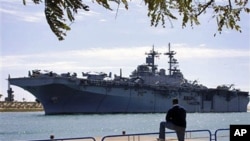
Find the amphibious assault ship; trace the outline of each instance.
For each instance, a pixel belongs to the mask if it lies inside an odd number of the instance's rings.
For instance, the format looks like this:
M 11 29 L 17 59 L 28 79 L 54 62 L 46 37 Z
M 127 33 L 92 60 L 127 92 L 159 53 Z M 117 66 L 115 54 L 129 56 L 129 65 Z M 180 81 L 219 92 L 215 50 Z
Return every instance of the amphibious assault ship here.
M 122 77 L 122 75 L 115 75 L 113 79 L 110 73 L 82 73 L 82 77 L 77 77 L 77 73 L 69 74 L 71 73 L 58 74 L 51 71 L 43 73 L 39 70 L 34 70 L 30 72 L 28 77 L 12 78 L 8 78 L 9 83 L 20 87 L 28 91 L 36 97 L 42 104 L 47 115 L 52 114 L 67 114 L 86 113 L 90 114 L 113 113 L 157 113 L 166 112 L 172 105 L 172 98 L 178 98 L 181 105 L 186 108 L 187 112 L 246 112 L 249 99 L 249 94 L 240 90 L 223 85 L 216 88 L 208 88 L 200 84 L 195 81 L 191 82 L 186 79 L 178 68 L 178 61 L 173 56 L 177 53 L 171 50 L 169 45 L 168 52 L 164 53 L 169 58 L 168 62 L 169 66 L 167 75 L 165 69 L 158 69 L 158 67 L 155 63 L 155 58 L 162 54 L 156 51 L 155 52 L 154 47 L 146 55 L 146 64 L 138 65 L 136 70 L 133 71 L 129 77 Z

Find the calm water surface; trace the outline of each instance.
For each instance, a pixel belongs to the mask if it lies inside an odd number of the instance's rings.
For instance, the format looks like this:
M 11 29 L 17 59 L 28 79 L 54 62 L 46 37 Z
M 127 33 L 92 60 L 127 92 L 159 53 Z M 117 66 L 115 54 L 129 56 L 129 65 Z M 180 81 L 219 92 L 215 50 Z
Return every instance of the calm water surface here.
M 0 141 L 5 141 L 24 140 L 47 139 L 52 134 L 56 136 L 56 138 L 82 137 L 89 136 L 94 136 L 92 137 L 117 134 L 121 134 L 123 130 L 124 131 L 129 134 L 131 133 L 158 132 L 160 122 L 165 119 L 165 114 L 125 114 L 85 115 L 65 115 L 49 116 L 45 116 L 43 112 L 2 112 L 0 115 Z M 213 131 L 220 128 L 229 128 L 230 124 L 250 124 L 250 111 L 245 113 L 191 113 L 187 114 L 187 130 L 206 129 Z

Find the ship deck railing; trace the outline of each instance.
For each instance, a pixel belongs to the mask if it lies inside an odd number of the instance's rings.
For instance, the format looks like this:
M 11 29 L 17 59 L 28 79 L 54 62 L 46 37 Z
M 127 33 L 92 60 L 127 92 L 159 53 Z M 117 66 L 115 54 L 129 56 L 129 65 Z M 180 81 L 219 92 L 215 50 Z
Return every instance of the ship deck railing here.
M 34 140 L 37 141 L 157 141 L 157 140 L 159 133 L 159 132 L 146 133 L 126 134 L 125 130 L 124 132 L 123 130 L 122 134 L 118 135 L 109 135 L 102 137 L 88 137 L 68 138 L 54 139 L 38 140 Z M 185 140 L 188 141 L 228 141 L 229 139 L 229 129 L 218 129 L 213 132 L 212 131 L 207 129 L 202 129 L 204 130 L 186 130 L 185 136 Z M 178 140 L 176 135 L 175 131 L 167 131 L 169 132 L 165 132 L 167 141 L 168 140 L 174 140 L 172 141 Z
M 177 88 L 174 89 L 172 85 L 172 87 L 170 87 L 167 85 L 162 85 L 146 84 L 141 84 L 133 82 L 127 81 L 113 81 L 99 80 L 83 79 L 81 81 L 81 85 L 86 86 L 92 85 L 99 86 L 107 86 L 128 87 L 126 88 L 133 87 L 148 88 L 160 90 L 164 90 L 172 88 L 173 90 L 177 90 Z
M 162 84 L 158 85 L 156 84 L 143 84 L 137 83 L 130 81 L 115 81 L 103 80 L 85 79 L 81 79 L 80 82 L 81 80 L 80 84 L 83 86 L 88 86 L 92 85 L 97 86 L 108 86 L 125 87 L 127 88 L 132 87 L 132 88 L 136 87 L 143 88 L 147 88 L 162 91 L 168 90 L 171 91 L 177 91 L 179 89 L 186 90 L 190 90 L 195 89 L 196 91 L 199 90 L 203 91 L 205 90 L 209 90 L 206 88 L 196 87 L 192 85 L 190 85 L 190 87 L 180 85 L 174 86 L 176 85 L 166 84 Z

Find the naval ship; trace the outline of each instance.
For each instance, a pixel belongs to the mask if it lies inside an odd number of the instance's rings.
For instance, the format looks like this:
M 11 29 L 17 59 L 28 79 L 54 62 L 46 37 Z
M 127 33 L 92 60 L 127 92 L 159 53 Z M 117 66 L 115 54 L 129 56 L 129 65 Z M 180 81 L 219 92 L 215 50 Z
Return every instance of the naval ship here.
M 175 58 L 176 51 L 172 51 L 169 43 L 168 52 L 162 53 L 168 57 L 168 62 L 169 66 L 166 75 L 166 69 L 158 69 L 158 67 L 155 63 L 155 58 L 162 54 L 158 52 L 154 50 L 154 46 L 147 54 L 146 63 L 137 66 L 137 68 L 133 71 L 129 77 L 123 77 L 120 69 L 120 75 L 114 75 L 101 72 L 99 73 L 83 72 L 81 77 L 78 77 L 76 73 L 68 73 L 58 74 L 51 71 L 47 72 L 42 72 L 38 70 L 29 71 L 28 77 L 12 78 L 8 78 L 9 84 L 20 87 L 34 95 L 38 101 L 42 103 L 46 115 L 57 114 L 92 114 L 115 113 L 165 113 L 172 105 L 172 99 L 177 97 L 182 106 L 189 112 L 246 112 L 249 101 L 249 93 L 234 88 L 231 86 L 221 85 L 216 88 L 207 88 L 207 87 L 197 83 L 197 81 L 190 81 L 186 79 L 178 68 L 178 62 Z

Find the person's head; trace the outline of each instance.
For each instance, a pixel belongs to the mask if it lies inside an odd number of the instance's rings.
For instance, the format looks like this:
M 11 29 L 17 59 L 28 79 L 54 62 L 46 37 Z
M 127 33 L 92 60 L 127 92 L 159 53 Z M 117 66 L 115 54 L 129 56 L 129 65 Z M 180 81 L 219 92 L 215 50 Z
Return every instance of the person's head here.
M 175 97 L 172 101 L 172 103 L 173 105 L 178 104 L 178 99 L 176 98 Z

